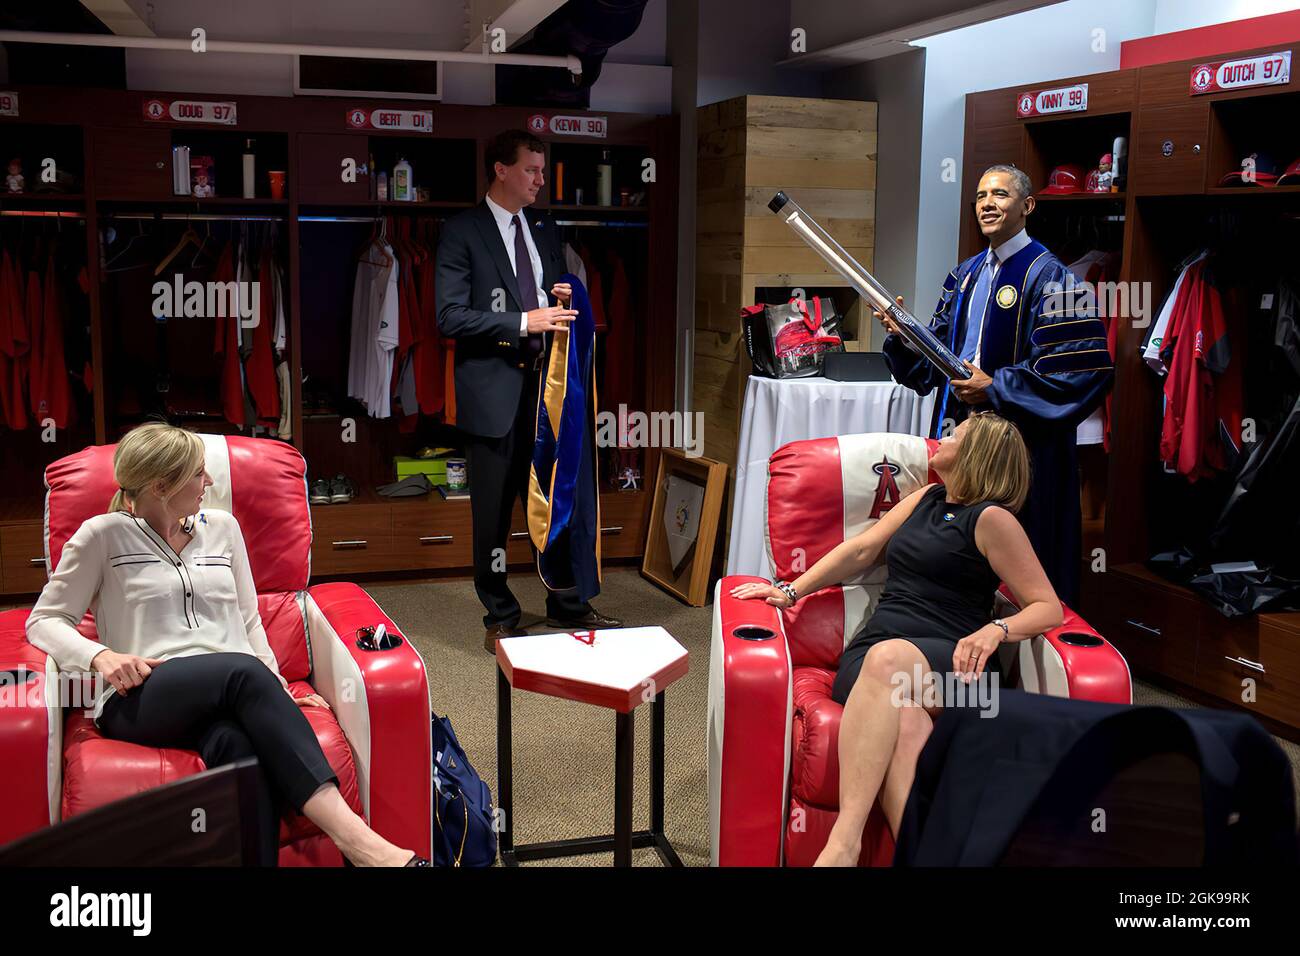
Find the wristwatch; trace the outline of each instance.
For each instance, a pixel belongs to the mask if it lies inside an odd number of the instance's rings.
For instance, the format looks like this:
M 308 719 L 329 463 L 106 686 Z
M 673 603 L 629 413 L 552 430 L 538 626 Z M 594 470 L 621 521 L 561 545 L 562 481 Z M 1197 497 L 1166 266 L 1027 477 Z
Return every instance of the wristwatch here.
M 798 596 L 795 588 L 792 584 L 782 581 L 775 581 L 774 586 L 783 592 L 789 599 L 792 607 L 797 602 Z
M 991 623 L 1001 628 L 1004 634 L 1003 641 L 1009 640 L 1009 627 L 1005 621 L 999 618 L 1000 619 L 994 619 Z

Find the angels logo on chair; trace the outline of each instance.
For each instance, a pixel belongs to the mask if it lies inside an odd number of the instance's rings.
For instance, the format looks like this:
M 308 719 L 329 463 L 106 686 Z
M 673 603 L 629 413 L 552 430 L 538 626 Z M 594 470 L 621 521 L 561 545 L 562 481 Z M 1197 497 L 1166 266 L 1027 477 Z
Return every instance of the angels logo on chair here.
M 839 806 L 838 737 L 842 706 L 831 699 L 832 684 L 844 646 L 871 614 L 884 587 L 886 570 L 883 559 L 859 578 L 810 594 L 789 610 L 729 596 L 734 587 L 758 578 L 736 575 L 720 580 L 715 595 L 708 702 L 711 864 L 728 866 L 812 865 L 825 845 Z M 939 441 L 901 434 L 878 433 L 794 442 L 774 452 L 769 462 L 766 527 L 768 558 L 774 579 L 792 580 L 843 541 L 862 532 L 905 496 L 938 478 L 928 467 Z M 1131 680 L 1125 660 L 1074 612 L 1065 607 L 1063 626 L 1040 636 L 1002 647 L 1003 673 L 1014 675 L 1002 685 L 1054 696 L 1130 704 Z M 889 866 L 894 854 L 894 840 L 877 803 L 865 825 L 860 865 Z M 999 610 L 1008 616 L 1017 609 L 1005 585 L 997 596 Z
M 898 503 L 902 498 L 898 488 L 896 477 L 902 470 L 900 466 L 890 462 L 887 456 L 879 462 L 872 466 L 873 473 L 880 477 L 876 490 L 875 496 L 868 520 L 876 520 Z

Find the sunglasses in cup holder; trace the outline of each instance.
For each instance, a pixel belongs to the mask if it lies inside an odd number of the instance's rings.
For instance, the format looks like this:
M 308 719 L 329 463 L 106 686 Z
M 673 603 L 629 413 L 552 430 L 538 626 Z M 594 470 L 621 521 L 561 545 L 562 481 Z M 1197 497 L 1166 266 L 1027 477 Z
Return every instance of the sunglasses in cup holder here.
M 402 638 L 395 634 L 389 634 L 386 630 L 386 626 L 382 623 L 376 626 L 364 626 L 356 630 L 356 641 L 358 648 L 367 651 L 375 651 L 392 649 L 402 644 Z

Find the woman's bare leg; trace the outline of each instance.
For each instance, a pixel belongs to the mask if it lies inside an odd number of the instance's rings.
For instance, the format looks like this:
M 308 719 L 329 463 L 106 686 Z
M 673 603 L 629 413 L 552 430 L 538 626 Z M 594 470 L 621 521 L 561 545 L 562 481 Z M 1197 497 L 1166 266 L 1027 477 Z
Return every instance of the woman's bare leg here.
M 350 808 L 342 797 L 336 785 L 329 783 L 317 790 L 303 806 L 303 813 L 310 819 L 335 843 L 346 858 L 356 866 L 404 866 L 414 855 L 413 851 L 397 847 L 374 832 L 364 820 Z
M 846 702 L 840 728 L 839 743 L 840 803 L 838 816 L 827 843 L 815 865 L 855 866 L 860 852 L 863 827 L 874 804 L 894 754 L 899 735 L 901 705 L 896 701 L 914 699 L 922 694 L 916 677 L 929 673 L 928 663 L 916 645 L 896 638 L 872 646 L 865 658 L 858 678 Z
M 900 731 L 893 757 L 887 770 L 880 792 L 879 801 L 893 836 L 897 839 L 903 813 L 915 775 L 917 760 L 933 728 L 932 717 L 914 700 L 905 703 L 900 713 Z

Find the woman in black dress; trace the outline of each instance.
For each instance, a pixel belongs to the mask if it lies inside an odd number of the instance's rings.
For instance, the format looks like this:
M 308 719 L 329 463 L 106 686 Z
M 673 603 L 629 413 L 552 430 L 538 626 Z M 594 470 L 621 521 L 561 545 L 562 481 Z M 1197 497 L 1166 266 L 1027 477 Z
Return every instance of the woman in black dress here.
M 817 865 L 857 865 L 864 825 L 877 796 L 895 837 L 915 772 L 916 760 L 943 705 L 944 677 L 987 681 L 998 670 L 997 646 L 1031 637 L 1062 624 L 1062 607 L 1014 513 L 1023 503 L 1029 484 L 1028 452 L 1015 425 L 987 411 L 964 420 L 934 454 L 930 466 L 944 483 L 926 485 L 906 497 L 864 532 L 840 544 L 792 583 L 742 585 L 732 590 L 734 598 L 759 599 L 782 608 L 819 589 L 854 577 L 885 554 L 889 578 L 872 616 L 844 649 L 831 697 L 845 705 L 839 735 L 840 804 L 838 817 Z M 1004 620 L 993 618 L 994 596 L 1000 582 L 1007 584 L 1022 610 Z

